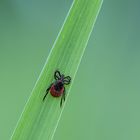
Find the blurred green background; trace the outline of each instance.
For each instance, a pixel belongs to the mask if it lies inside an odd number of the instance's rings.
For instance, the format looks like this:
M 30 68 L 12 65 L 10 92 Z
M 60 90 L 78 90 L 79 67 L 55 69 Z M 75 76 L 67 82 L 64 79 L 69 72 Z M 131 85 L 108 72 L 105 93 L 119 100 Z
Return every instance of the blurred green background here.
M 119 0 L 115 1 L 109 0 L 104 0 L 101 10 L 96 22 L 95 26 L 80 66 L 73 86 L 67 103 L 64 110 L 62 117 L 56 132 L 54 140 L 136 140 L 140 140 L 140 15 L 140 7 L 139 9 L 140 1 L 136 0 Z M 23 109 L 45 62 L 51 48 L 61 27 L 73 0 L 33 0 L 0 0 L 0 140 L 9 140 L 12 133 Z

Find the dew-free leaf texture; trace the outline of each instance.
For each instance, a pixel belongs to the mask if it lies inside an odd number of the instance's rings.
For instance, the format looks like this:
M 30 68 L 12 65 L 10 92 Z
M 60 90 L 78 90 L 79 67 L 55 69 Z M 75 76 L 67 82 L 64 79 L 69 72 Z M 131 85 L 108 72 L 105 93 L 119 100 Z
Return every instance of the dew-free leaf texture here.
M 98 14 L 103 0 L 74 0 L 65 21 L 55 42 L 49 55 L 45 65 L 37 81 L 30 97 L 21 116 L 14 132 L 11 138 L 13 140 L 52 140 L 57 127 L 59 121 L 65 104 L 60 108 L 60 101 L 61 97 L 59 98 L 55 98 L 48 94 L 44 102 L 42 100 L 45 94 L 45 92 L 48 87 L 54 80 L 53 74 L 55 70 L 59 70 L 62 73 L 67 76 L 67 75 L 71 76 L 72 80 L 71 84 L 66 86 L 66 99 L 68 99 L 68 95 L 74 79 L 76 73 L 82 57 L 88 41 Z

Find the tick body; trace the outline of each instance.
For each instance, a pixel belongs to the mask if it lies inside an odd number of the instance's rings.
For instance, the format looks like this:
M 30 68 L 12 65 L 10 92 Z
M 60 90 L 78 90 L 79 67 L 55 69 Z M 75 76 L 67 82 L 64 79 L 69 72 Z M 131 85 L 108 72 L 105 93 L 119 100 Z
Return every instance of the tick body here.
M 50 94 L 54 97 L 60 97 L 61 96 L 60 106 L 62 106 L 62 101 L 64 100 L 65 102 L 65 85 L 66 85 L 70 84 L 71 80 L 71 77 L 70 76 L 66 76 L 66 77 L 57 70 L 56 72 L 55 70 L 54 76 L 55 82 L 54 82 L 51 84 L 50 85 L 46 91 L 46 93 L 43 99 L 43 101 L 44 101 L 48 93 L 50 92 Z

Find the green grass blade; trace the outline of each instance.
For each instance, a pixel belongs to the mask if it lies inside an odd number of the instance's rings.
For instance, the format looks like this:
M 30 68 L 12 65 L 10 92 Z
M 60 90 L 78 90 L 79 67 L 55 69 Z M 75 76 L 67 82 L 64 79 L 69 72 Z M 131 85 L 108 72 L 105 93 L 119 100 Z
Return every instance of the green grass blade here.
M 42 100 L 44 95 L 47 88 L 54 80 L 53 75 L 55 70 L 57 69 L 63 74 L 71 76 L 73 81 L 79 65 L 83 54 L 85 49 L 94 24 L 102 3 L 102 0 L 75 0 L 72 5 L 62 28 L 56 40 L 45 65 L 35 86 L 33 90 L 30 98 L 24 110 L 15 130 L 11 139 L 14 140 L 48 140 L 52 139 L 60 118 L 64 105 L 60 109 L 60 98 L 54 98 L 49 93 L 44 103 Z M 67 93 L 66 99 L 68 99 L 68 94 L 72 83 L 66 87 L 66 95 Z

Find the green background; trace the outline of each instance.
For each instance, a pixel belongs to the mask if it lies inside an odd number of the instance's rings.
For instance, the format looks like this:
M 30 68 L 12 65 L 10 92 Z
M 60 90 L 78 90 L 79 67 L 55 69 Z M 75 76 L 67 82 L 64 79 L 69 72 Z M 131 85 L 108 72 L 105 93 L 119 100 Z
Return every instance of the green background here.
M 96 22 L 95 27 L 88 44 L 80 66 L 67 103 L 64 110 L 63 114 L 56 132 L 54 140 L 136 140 L 140 140 L 140 37 L 140 11 L 139 7 L 140 3 L 138 0 L 119 0 L 115 1 L 109 0 L 104 0 L 101 10 Z M 37 0 L 33 1 L 29 0 L 0 0 L 0 140 L 9 140 L 12 133 L 34 85 L 39 75 L 51 48 L 61 27 L 73 0 Z

